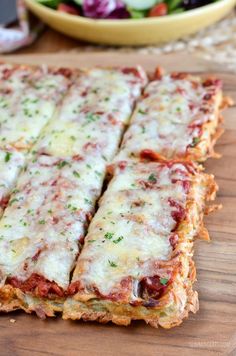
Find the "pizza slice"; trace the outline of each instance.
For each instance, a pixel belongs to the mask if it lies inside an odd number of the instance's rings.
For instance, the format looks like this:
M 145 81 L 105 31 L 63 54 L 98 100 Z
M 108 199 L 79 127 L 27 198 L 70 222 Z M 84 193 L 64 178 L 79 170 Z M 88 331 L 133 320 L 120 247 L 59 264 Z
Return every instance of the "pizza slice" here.
M 0 310 L 7 311 L 22 308 L 28 312 L 35 310 L 40 317 L 45 314 L 52 315 L 54 310 L 58 310 L 65 295 L 69 282 L 70 274 L 77 256 L 83 243 L 86 228 L 93 214 L 96 201 L 100 195 L 105 172 L 105 163 L 94 158 L 84 158 L 76 156 L 62 159 L 46 155 L 38 155 L 28 166 L 18 179 L 17 186 L 10 198 L 8 205 L 0 222 L 0 285 Z
M 114 156 L 121 139 L 121 135 L 129 121 L 135 101 L 140 96 L 142 88 L 146 83 L 146 76 L 142 68 L 138 67 L 133 68 L 111 69 L 105 69 L 97 68 L 83 71 L 74 83 L 65 99 L 59 112 L 45 129 L 38 143 L 35 148 L 36 151 L 58 156 L 71 156 L 78 153 L 87 155 L 97 151 L 102 151 L 107 160 Z
M 159 163 L 154 162 L 146 163 L 129 163 L 122 161 L 116 167 L 114 176 L 100 202 L 100 206 L 90 225 L 83 249 L 78 259 L 71 283 L 68 289 L 69 298 L 65 301 L 63 319 L 72 319 L 95 320 L 101 322 L 111 321 L 117 324 L 126 325 L 133 320 L 141 319 L 155 327 L 160 326 L 167 328 L 180 324 L 187 315 L 189 311 L 196 312 L 198 308 L 197 292 L 194 292 L 192 286 L 195 279 L 195 267 L 192 259 L 194 237 L 208 238 L 207 232 L 203 225 L 203 216 L 206 201 L 214 198 L 216 187 L 213 176 L 202 173 L 191 163 L 184 163 L 171 161 Z
M 149 83 L 145 90 L 142 98 L 137 105 L 131 120 L 131 124 L 124 137 L 120 153 L 117 157 L 117 160 L 141 158 L 149 160 L 170 159 L 185 159 L 203 162 L 207 157 L 215 155 L 213 149 L 216 140 L 223 131 L 218 126 L 221 119 L 220 110 L 227 104 L 227 100 L 222 97 L 222 84 L 220 80 L 213 78 L 209 78 L 203 79 L 199 77 L 188 74 L 179 73 L 163 74 L 161 70 L 158 70 L 155 79 Z
M 0 216 L 1 216 L 7 204 L 11 190 L 13 189 L 20 171 L 23 166 L 27 156 L 28 150 L 32 147 L 46 123 L 51 119 L 55 111 L 56 107 L 60 102 L 67 91 L 73 80 L 78 74 L 76 70 L 72 71 L 68 69 L 61 68 L 57 69 L 49 69 L 42 67 L 34 67 L 23 65 L 17 65 L 2 63 L 0 65 L 0 162 L 1 166 L 0 177 Z
M 61 310 L 70 280 L 70 274 L 83 244 L 85 234 L 89 222 L 94 213 L 95 205 L 101 193 L 106 170 L 107 161 L 113 158 L 118 147 L 125 124 L 129 119 L 134 103 L 140 92 L 144 83 L 141 70 L 133 68 L 120 70 L 92 70 L 87 73 L 72 86 L 58 113 L 45 129 L 31 152 L 32 160 L 18 180 L 15 193 L 11 195 L 9 203 L 0 222 L 0 249 L 4 252 L 0 258 L 0 310 L 9 311 L 20 308 L 28 312 L 34 311 L 41 317 L 54 315 L 55 311 Z M 105 100 L 104 95 L 109 96 L 109 100 Z M 74 114 L 75 106 L 78 110 Z

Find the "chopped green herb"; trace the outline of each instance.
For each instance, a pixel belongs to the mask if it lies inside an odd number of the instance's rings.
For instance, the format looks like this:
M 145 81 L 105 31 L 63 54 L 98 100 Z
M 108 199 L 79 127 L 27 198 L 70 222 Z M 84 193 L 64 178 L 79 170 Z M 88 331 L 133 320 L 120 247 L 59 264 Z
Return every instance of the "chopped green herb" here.
M 117 264 L 115 262 L 108 260 L 109 265 L 112 267 L 117 267 Z
M 152 183 L 156 183 L 157 181 L 157 180 L 154 174 L 150 174 L 149 178 L 148 176 L 148 181 Z
M 12 154 L 13 153 L 7 152 L 6 151 L 5 158 L 5 162 L 6 162 L 10 161 Z
M 23 110 L 25 116 L 32 117 L 32 114 L 29 109 L 25 108 Z
M 48 212 L 50 214 L 52 214 L 52 209 L 49 209 Z
M 76 141 L 76 137 L 72 135 L 71 137 L 70 135 L 70 139 L 74 141 Z
M 20 201 L 16 198 L 15 198 L 11 200 L 10 199 L 9 205 L 11 205 L 15 202 L 16 202 Z
M 169 280 L 168 278 L 160 278 L 160 282 L 162 285 L 166 285 Z
M 67 204 L 69 205 L 65 206 L 73 212 L 75 212 L 77 209 L 78 208 L 74 206 L 71 204 Z
M 19 192 L 19 190 L 17 189 L 13 189 L 12 192 L 12 194 L 15 194 Z M 2 185 L 1 184 L 1 186 L 2 186 Z
M 198 137 L 194 137 L 192 142 L 191 147 L 195 147 L 200 141 L 200 138 Z
M 84 198 L 84 202 L 87 204 L 92 205 L 92 201 L 86 198 Z
M 62 161 L 57 164 L 58 169 L 60 169 L 67 165 L 69 163 L 66 161 Z
M 46 223 L 46 221 L 44 220 L 39 220 L 39 224 L 43 224 L 42 225 Z
M 143 115 L 146 115 L 146 112 L 141 109 L 139 109 L 138 112 L 139 113 Z
M 109 240 L 113 238 L 114 234 L 115 233 L 107 232 L 104 236 L 105 239 L 109 239 Z
M 88 113 L 86 116 L 86 118 L 89 124 L 90 123 L 94 122 L 99 119 L 100 119 L 100 116 L 92 113 Z
M 80 178 L 80 174 L 76 171 L 73 171 L 73 175 L 77 178 Z
M 119 236 L 116 240 L 113 240 L 113 243 L 117 244 L 125 238 L 123 236 Z
M 97 171 L 95 171 L 95 174 L 100 177 L 101 175 L 102 177 L 102 173 L 101 173 Z
M 96 241 L 97 240 L 88 240 L 88 243 L 92 243 Z
M 107 159 L 103 154 L 102 157 L 106 162 L 107 160 Z

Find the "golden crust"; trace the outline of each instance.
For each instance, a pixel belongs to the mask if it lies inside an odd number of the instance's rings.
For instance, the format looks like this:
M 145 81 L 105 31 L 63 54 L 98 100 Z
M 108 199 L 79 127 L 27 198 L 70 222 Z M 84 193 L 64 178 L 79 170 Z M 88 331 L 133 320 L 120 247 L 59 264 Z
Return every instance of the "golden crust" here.
M 29 294 L 25 294 L 19 289 L 12 286 L 8 284 L 0 289 L 0 312 L 9 312 L 20 309 L 24 310 L 26 313 L 30 313 L 35 312 L 39 317 L 43 319 L 47 316 L 55 316 L 55 312 L 61 312 L 63 308 L 64 299 L 57 299 L 52 300 L 34 297 Z
M 226 109 L 234 104 L 233 100 L 229 97 L 224 97 L 222 91 L 219 91 L 215 99 L 215 103 L 214 114 L 215 119 L 202 125 L 202 130 L 203 134 L 200 138 L 200 142 L 194 147 L 188 150 L 188 154 L 186 155 L 185 159 L 190 160 L 194 160 L 200 162 L 205 162 L 209 157 L 215 158 L 219 158 L 222 156 L 214 151 L 214 147 L 217 141 L 221 136 L 224 132 L 223 128 L 219 126 L 224 120 L 221 114 L 222 110 Z
M 158 326 L 168 329 L 181 324 L 183 320 L 188 317 L 189 312 L 195 313 L 199 310 L 198 296 L 197 292 L 192 290 L 192 278 L 195 278 L 195 268 L 193 263 L 191 260 L 191 267 L 189 277 L 189 285 L 186 290 L 187 301 L 181 313 L 172 313 L 166 316 L 166 311 L 161 309 L 154 309 L 149 313 L 147 313 L 147 308 L 141 307 L 132 307 L 128 305 L 125 305 L 117 307 L 107 302 L 104 303 L 100 301 L 100 307 L 102 311 L 93 310 L 98 308 L 97 304 L 93 305 L 93 303 L 85 303 L 74 300 L 76 299 L 68 298 L 65 303 L 63 310 L 63 319 L 68 319 L 77 320 L 81 319 L 85 321 L 97 321 L 101 323 L 113 322 L 115 324 L 125 326 L 129 325 L 134 320 L 142 320 L 153 327 L 158 328 Z
M 80 319 L 93 321 L 96 320 L 103 323 L 110 321 L 116 324 L 122 325 L 126 325 L 130 324 L 132 320 L 142 320 L 154 327 L 162 326 L 164 328 L 169 328 L 181 324 L 184 318 L 188 316 L 189 312 L 195 313 L 198 309 L 198 297 L 197 292 L 193 291 L 193 284 L 196 278 L 196 271 L 192 258 L 194 237 L 209 239 L 208 233 L 203 224 L 203 218 L 206 201 L 214 199 L 217 190 L 217 186 L 212 175 L 201 173 L 199 168 L 198 172 L 193 175 L 192 189 L 191 189 L 187 199 L 187 213 L 185 218 L 180 224 L 176 232 L 179 237 L 178 243 L 174 250 L 171 261 L 172 265 L 176 264 L 176 269 L 173 283 L 168 287 L 164 296 L 159 299 L 159 304 L 153 307 L 137 306 L 130 305 L 125 302 L 115 302 L 107 300 L 98 299 L 96 295 L 90 294 L 87 299 L 79 292 L 71 298 L 67 299 L 64 305 L 63 314 L 63 319 Z

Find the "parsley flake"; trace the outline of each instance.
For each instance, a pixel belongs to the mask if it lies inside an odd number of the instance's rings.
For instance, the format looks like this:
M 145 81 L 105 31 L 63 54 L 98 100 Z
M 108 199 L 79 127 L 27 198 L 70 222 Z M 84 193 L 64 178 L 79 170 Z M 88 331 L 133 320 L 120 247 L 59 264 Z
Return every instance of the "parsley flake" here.
M 6 151 L 5 158 L 5 162 L 6 162 L 10 161 L 12 154 L 13 153 L 7 152 Z
M 200 138 L 198 137 L 194 137 L 191 145 L 189 146 L 194 147 L 200 142 Z
M 80 178 L 80 174 L 76 171 L 73 171 L 73 175 L 77 178 Z
M 43 225 L 47 222 L 44 220 L 39 220 L 39 222 L 38 223 L 42 225 Z
M 149 178 L 148 176 L 148 181 L 152 183 L 156 183 L 157 181 L 157 180 L 154 174 L 150 174 Z
M 143 115 L 146 115 L 146 112 L 141 109 L 139 109 L 138 112 L 139 113 Z
M 109 265 L 112 267 L 117 267 L 117 264 L 114 262 L 110 260 L 108 260 Z
M 111 240 L 113 238 L 114 234 L 115 233 L 109 232 L 107 232 L 104 236 L 105 239 Z
M 168 283 L 169 279 L 167 278 L 160 278 L 160 282 L 162 285 L 166 285 Z
M 119 236 L 116 240 L 113 240 L 113 243 L 117 244 L 125 238 L 123 236 Z
M 67 165 L 69 163 L 66 161 L 62 161 L 57 164 L 57 168 L 60 169 Z
M 10 199 L 9 205 L 11 205 L 15 202 L 18 202 L 18 200 L 19 199 L 15 198 L 11 200 Z

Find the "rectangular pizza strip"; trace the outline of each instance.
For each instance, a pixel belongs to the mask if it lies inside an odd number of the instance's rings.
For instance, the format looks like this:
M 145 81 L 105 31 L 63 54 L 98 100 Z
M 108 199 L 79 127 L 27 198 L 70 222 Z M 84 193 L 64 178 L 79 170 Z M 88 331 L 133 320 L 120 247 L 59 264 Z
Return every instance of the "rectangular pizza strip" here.
M 87 73 L 72 86 L 56 118 L 49 123 L 32 152 L 33 157 L 27 168 L 19 178 L 15 192 L 12 196 L 0 222 L 0 249 L 5 252 L 0 257 L 0 310 L 7 311 L 21 308 L 28 312 L 35 311 L 41 318 L 45 315 L 52 316 L 54 312 L 62 309 L 62 303 L 65 297 L 70 281 L 70 275 L 82 245 L 88 224 L 94 212 L 96 202 L 100 196 L 106 171 L 106 162 L 112 160 L 118 148 L 124 126 L 129 120 L 135 100 L 139 95 L 145 82 L 142 70 L 133 68 L 124 70 L 92 70 Z
M 1 167 L 0 174 L 0 217 L 7 204 L 10 193 L 15 184 L 20 171 L 24 164 L 28 151 L 35 142 L 45 124 L 52 118 L 57 106 L 68 89 L 71 83 L 72 77 L 77 71 L 72 71 L 61 68 L 59 69 L 48 69 L 41 67 L 33 67 L 0 63 L 0 163 Z
M 54 309 L 64 296 L 64 290 L 68 287 L 70 274 L 84 238 L 85 230 L 94 212 L 95 203 L 100 194 L 104 176 L 104 162 L 93 158 L 85 159 L 75 157 L 62 160 L 52 156 L 40 155 L 28 164 L 27 170 L 21 174 L 16 187 L 2 218 L 0 222 L 0 266 L 1 288 L 0 292 L 1 310 L 9 310 L 21 307 L 29 311 L 36 309 L 41 317 L 43 311 L 37 303 L 38 298 L 48 298 L 49 302 L 45 302 L 45 313 L 52 314 L 50 300 L 53 299 Z
M 169 159 L 184 159 L 197 161 L 201 162 L 214 155 L 213 147 L 216 140 L 223 130 L 218 128 L 220 117 L 220 110 L 224 105 L 224 101 L 222 95 L 222 84 L 220 80 L 212 78 L 203 79 L 199 77 L 181 73 L 163 74 L 158 70 L 156 79 L 149 83 L 145 90 L 142 98 L 139 102 L 131 119 L 131 124 L 124 137 L 120 153 L 117 157 L 117 160 L 141 158 L 150 160 Z
M 100 202 L 100 206 L 90 225 L 83 249 L 79 257 L 68 292 L 69 296 L 65 303 L 63 318 L 68 319 L 96 320 L 100 322 L 106 322 L 111 321 L 117 324 L 126 325 L 133 320 L 141 319 L 155 327 L 160 326 L 167 328 L 180 324 L 190 311 L 195 312 L 198 308 L 197 292 L 193 291 L 192 285 L 195 279 L 195 270 L 192 258 L 193 252 L 193 241 L 196 236 L 201 235 L 206 236 L 207 232 L 203 226 L 203 215 L 206 201 L 214 198 L 216 187 L 213 176 L 202 173 L 192 163 L 164 162 L 134 163 L 121 162 L 117 167 L 114 176 Z
M 35 151 L 60 157 L 67 156 L 72 156 L 76 154 L 87 155 L 95 154 L 100 151 L 108 162 L 114 156 L 121 140 L 121 136 L 129 120 L 135 101 L 141 95 L 141 90 L 146 83 L 146 75 L 140 67 L 135 68 L 111 69 L 104 69 L 98 68 L 89 70 L 82 73 L 71 88 L 63 103 L 61 110 L 49 124 L 45 129 L 42 136 L 35 148 Z

